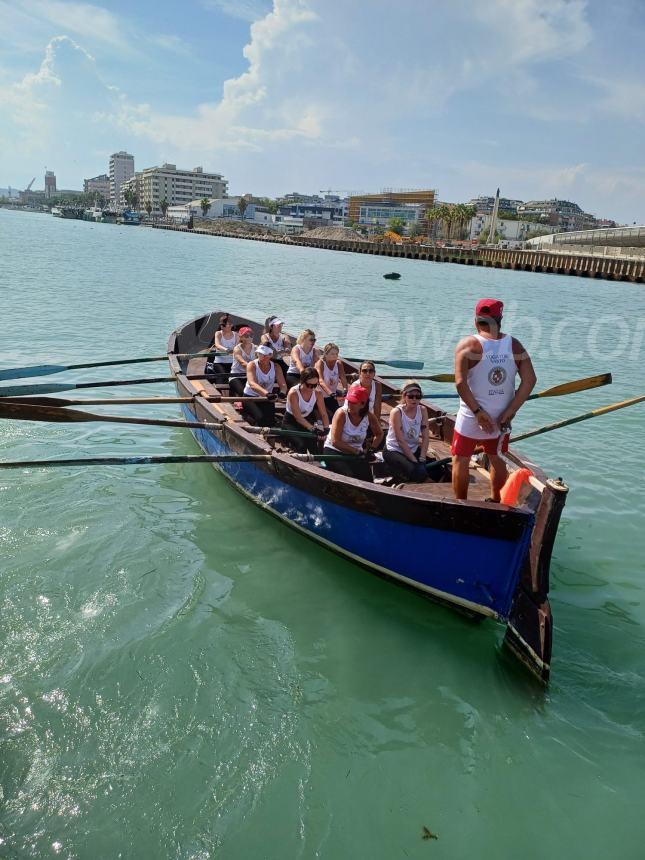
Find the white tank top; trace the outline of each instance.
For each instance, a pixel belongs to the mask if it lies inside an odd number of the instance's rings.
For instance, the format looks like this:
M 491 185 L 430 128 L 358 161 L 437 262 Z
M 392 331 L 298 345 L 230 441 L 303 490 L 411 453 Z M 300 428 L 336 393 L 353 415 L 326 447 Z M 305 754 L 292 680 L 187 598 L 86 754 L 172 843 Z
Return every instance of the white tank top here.
M 240 363 L 234 354 L 230 374 L 233 375 L 237 375 L 246 376 L 246 367 Z M 245 361 L 249 362 L 253 360 L 255 356 L 255 345 L 251 344 L 250 350 L 247 354 L 241 346 L 241 351 Z
M 311 397 L 309 401 L 307 401 L 303 398 L 300 385 L 296 386 L 299 403 L 300 412 L 303 417 L 307 417 L 313 410 L 316 405 L 316 394 L 315 390 L 311 390 Z M 289 398 L 287 398 L 286 409 L 287 413 L 293 416 Z
M 227 338 L 220 334 L 220 343 L 222 348 L 232 350 L 235 346 L 237 344 L 238 336 L 237 332 L 232 332 L 231 336 Z M 216 355 L 213 360 L 213 363 L 228 363 L 231 361 L 231 357 L 227 355 Z
M 475 367 L 468 371 L 467 382 L 478 404 L 496 421 L 511 402 L 515 394 L 515 377 L 517 373 L 517 367 L 513 354 L 512 337 L 508 334 L 498 340 L 487 339 L 479 335 L 475 335 L 482 346 L 482 357 Z M 461 399 L 454 428 L 462 435 L 475 439 L 493 438 L 499 436 L 500 432 L 496 425 L 492 434 L 488 434 L 479 427 L 476 417 Z
M 252 363 L 255 365 L 256 379 L 257 383 L 271 393 L 275 383 L 275 366 L 272 361 L 268 372 L 264 374 L 259 365 L 259 360 L 255 359 Z M 257 397 L 262 396 L 249 386 L 248 379 L 243 391 L 244 395 Z
M 315 348 L 314 345 L 309 353 L 304 352 L 300 345 L 296 345 L 295 348 L 298 352 L 300 360 L 304 368 L 310 367 L 313 365 Z M 300 371 L 292 358 L 287 372 L 298 375 Z
M 271 346 L 276 352 L 281 352 L 284 348 L 284 337 L 281 333 L 276 341 L 273 340 L 267 332 L 266 334 L 266 340 L 267 344 Z
M 323 380 L 324 382 L 330 390 L 332 394 L 335 394 L 338 388 L 339 382 L 339 363 L 337 360 L 331 370 L 328 366 L 324 359 L 322 363 L 323 371 Z
M 370 392 L 369 397 L 369 410 L 372 411 L 374 410 L 374 406 L 376 395 L 376 381 L 372 380 Z M 358 379 L 348 387 L 353 388 L 361 385 Z
M 410 453 L 414 454 L 419 447 L 421 435 L 422 413 L 421 407 L 417 405 L 415 414 L 413 418 L 408 417 L 401 406 L 395 407 L 390 414 L 390 422 L 386 440 L 386 448 L 389 450 L 404 453 L 398 441 L 392 421 L 392 418 L 395 412 L 399 413 L 401 420 L 401 429 Z
M 343 429 L 341 435 L 341 441 L 352 448 L 357 453 L 361 453 L 366 436 L 369 423 L 369 416 L 366 414 L 360 421 L 358 425 L 353 424 L 350 417 L 349 412 L 346 411 Z M 325 447 L 335 450 L 339 450 L 329 440 L 325 442 Z

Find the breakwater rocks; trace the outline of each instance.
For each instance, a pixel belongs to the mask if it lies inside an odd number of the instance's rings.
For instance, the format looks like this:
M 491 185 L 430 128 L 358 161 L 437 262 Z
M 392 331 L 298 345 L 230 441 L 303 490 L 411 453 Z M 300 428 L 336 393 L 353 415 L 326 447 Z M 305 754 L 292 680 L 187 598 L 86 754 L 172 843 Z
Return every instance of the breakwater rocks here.
M 396 258 L 518 270 L 641 283 L 645 283 L 645 259 L 594 256 L 589 254 L 562 253 L 540 250 L 506 250 L 493 248 L 471 249 L 342 240 L 317 239 L 304 236 L 282 236 L 272 231 L 243 233 L 223 227 L 212 229 L 201 226 L 190 229 L 184 226 L 153 224 L 153 228 L 258 241 Z

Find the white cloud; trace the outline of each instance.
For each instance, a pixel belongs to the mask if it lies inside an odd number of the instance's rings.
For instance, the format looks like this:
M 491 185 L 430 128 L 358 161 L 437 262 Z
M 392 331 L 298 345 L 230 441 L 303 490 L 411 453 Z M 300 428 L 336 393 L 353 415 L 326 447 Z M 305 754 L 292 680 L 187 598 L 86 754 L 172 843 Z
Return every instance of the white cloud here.
M 111 12 L 101 7 L 85 3 L 65 2 L 58 0 L 22 0 L 21 7 L 24 12 L 36 18 L 44 19 L 54 25 L 58 29 L 68 31 L 85 38 L 94 41 L 106 42 L 113 46 L 123 46 L 127 43 L 117 19 Z
M 202 0 L 202 5 L 207 9 L 217 9 L 230 16 L 251 22 L 255 21 L 267 14 L 271 4 L 265 0 Z

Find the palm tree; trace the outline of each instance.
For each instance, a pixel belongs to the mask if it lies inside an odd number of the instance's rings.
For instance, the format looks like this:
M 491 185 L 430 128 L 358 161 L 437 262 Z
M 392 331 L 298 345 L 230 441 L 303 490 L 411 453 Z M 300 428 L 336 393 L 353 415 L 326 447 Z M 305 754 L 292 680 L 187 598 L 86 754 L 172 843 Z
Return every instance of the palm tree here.
M 403 235 L 405 228 L 405 223 L 402 218 L 394 217 L 389 219 L 388 226 L 388 230 L 399 235 L 399 236 Z
M 240 197 L 237 207 L 243 220 L 244 218 L 245 212 L 248 206 L 248 202 L 245 197 Z
M 131 188 L 127 187 L 123 193 L 123 197 L 128 207 L 132 208 L 133 203 L 132 199 L 134 192 Z
M 144 207 L 146 212 L 147 212 L 148 216 L 150 216 L 153 208 L 151 201 L 148 199 L 146 202 Z
M 169 207 L 169 203 L 165 197 L 160 201 L 159 206 L 160 210 L 161 208 L 162 215 L 165 219 L 167 211 Z
M 203 215 L 205 218 L 211 206 L 211 204 L 208 198 L 205 197 L 201 199 L 200 204 Z

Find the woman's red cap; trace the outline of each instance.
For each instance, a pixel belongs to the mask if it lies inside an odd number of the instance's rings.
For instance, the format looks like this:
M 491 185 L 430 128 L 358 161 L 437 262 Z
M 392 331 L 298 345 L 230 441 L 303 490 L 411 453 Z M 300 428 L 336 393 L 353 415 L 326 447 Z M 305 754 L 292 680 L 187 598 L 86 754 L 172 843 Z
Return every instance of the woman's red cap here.
M 367 402 L 369 398 L 369 392 L 361 386 L 354 386 L 349 389 L 346 396 L 346 402 L 363 404 Z
M 248 326 L 242 326 L 239 330 L 238 334 L 241 336 L 250 333 L 252 333 L 252 328 Z

